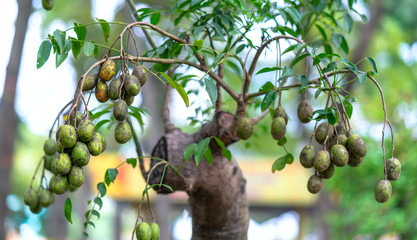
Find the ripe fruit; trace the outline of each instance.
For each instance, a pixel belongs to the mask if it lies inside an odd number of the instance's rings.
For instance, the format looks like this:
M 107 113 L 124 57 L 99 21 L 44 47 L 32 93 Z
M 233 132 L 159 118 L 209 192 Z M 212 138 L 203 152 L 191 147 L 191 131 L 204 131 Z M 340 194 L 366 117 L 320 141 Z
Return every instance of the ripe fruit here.
M 310 168 L 313 167 L 313 162 L 315 155 L 315 149 L 313 145 L 306 145 L 302 150 L 300 153 L 300 157 L 299 157 L 301 165 L 306 168 Z
M 333 126 L 328 123 L 329 122 L 323 122 L 325 123 L 321 123 L 317 128 L 315 132 L 315 138 L 318 143 L 323 144 L 327 137 L 328 140 L 326 141 L 330 141 L 330 139 L 333 135 L 334 133 Z
M 35 207 L 38 204 L 39 200 L 39 192 L 36 190 L 32 188 L 29 188 L 25 193 L 24 198 L 24 202 L 27 206 L 31 207 Z
M 333 163 L 331 163 L 329 167 L 325 170 L 321 172 L 319 172 L 320 177 L 323 179 L 330 179 L 333 175 L 335 171 L 335 168 Z
M 315 157 L 313 163 L 314 168 L 319 172 L 326 170 L 330 165 L 331 161 L 330 160 L 330 155 L 328 151 L 326 150 L 322 150 L 318 152 Z
M 136 238 L 139 240 L 150 240 L 152 235 L 152 231 L 150 226 L 149 224 L 145 222 L 141 222 L 137 227 L 136 230 Z
M 239 138 L 244 140 L 248 139 L 252 136 L 253 132 L 253 123 L 251 119 L 246 117 L 240 118 L 237 124 L 237 134 Z
M 322 186 L 322 181 L 321 177 L 314 175 L 312 175 L 309 179 L 307 184 L 307 188 L 310 193 L 315 194 L 319 192 L 321 190 Z
M 68 190 L 69 185 L 67 177 L 68 176 L 56 175 L 53 180 L 52 187 L 53 185 L 53 192 L 56 194 L 60 195 L 64 193 Z
M 286 130 L 286 126 L 285 119 L 282 117 L 278 117 L 274 118 L 272 123 L 271 126 L 271 133 L 272 137 L 276 140 L 280 140 L 281 139 L 285 136 Z
M 136 76 L 136 77 L 139 81 L 141 86 L 143 86 L 146 82 L 147 78 L 146 75 L 146 71 L 142 65 L 137 65 L 134 69 L 132 73 L 132 75 Z
M 95 91 L 96 98 L 99 102 L 103 103 L 107 101 L 109 98 L 108 92 L 108 88 L 107 83 L 103 81 L 99 81 L 97 84 Z
M 89 73 L 85 78 L 82 89 L 82 91 L 87 91 L 91 90 L 96 86 L 98 82 L 98 78 L 97 74 L 91 73 Z
M 122 83 L 122 79 L 119 77 L 115 79 L 109 84 L 109 90 L 108 88 L 109 94 L 110 99 L 115 100 L 119 99 L 120 89 Z
M 312 118 L 313 114 L 313 108 L 309 101 L 305 100 L 301 101 L 303 102 L 300 102 L 297 109 L 297 113 L 299 118 L 301 122 L 306 123 L 310 122 Z
M 383 203 L 387 201 L 390 197 L 392 192 L 392 188 L 391 183 L 387 180 L 381 180 L 377 185 L 375 191 L 375 198 L 379 203 Z
M 53 9 L 54 5 L 54 1 L 52 0 L 42 0 L 42 5 L 45 10 L 49 10 L 48 11 Z
M 50 190 L 46 189 L 41 189 L 40 194 L 40 196 L 39 201 L 41 206 L 46 208 L 47 207 L 53 203 L 55 199 L 53 194 Z
M 132 75 L 126 75 L 124 81 L 124 88 L 127 94 L 131 96 L 135 96 L 138 95 L 141 87 L 140 83 L 136 76 Z
M 70 148 L 74 146 L 77 140 L 77 136 L 75 128 L 73 126 L 69 125 L 65 124 L 67 125 L 63 125 L 60 127 L 59 136 L 59 140 L 61 143 L 63 148 Z
M 348 139 L 347 145 L 348 147 L 349 153 L 355 156 L 360 157 L 364 157 L 366 154 L 367 150 L 366 145 L 362 138 L 358 135 L 356 134 L 352 134 Z
M 349 154 L 346 148 L 342 145 L 338 144 L 339 145 L 334 145 L 331 149 L 332 159 L 335 165 L 339 167 L 343 167 L 344 166 L 348 163 L 349 159 Z
M 132 135 L 131 129 L 128 123 L 126 122 L 121 122 L 116 126 L 115 133 L 115 139 L 119 144 L 123 144 L 127 142 L 131 139 Z
M 152 222 L 150 226 L 151 230 L 151 234 L 152 234 L 151 240 L 159 240 L 160 236 L 160 229 L 158 224 L 154 222 L 153 223 Z
M 364 158 L 362 157 L 358 157 L 354 155 L 350 154 L 349 155 L 348 165 L 352 167 L 356 167 L 358 166 L 362 163 Z
M 288 116 L 284 108 L 285 107 L 279 106 L 275 109 L 274 114 L 274 118 L 277 117 L 282 117 L 284 118 L 286 125 L 288 122 Z
M 95 131 L 95 129 L 94 125 L 91 120 L 86 119 L 82 121 L 81 121 L 79 125 L 77 130 L 78 136 L 81 141 L 86 142 L 90 141 Z
M 86 144 L 82 142 L 77 142 L 72 150 L 71 155 L 72 163 L 78 166 L 85 166 L 89 163 L 90 155 L 88 148 Z
M 394 181 L 398 179 L 401 173 L 401 165 L 400 161 L 396 158 L 389 158 L 386 163 L 387 173 L 387 178 L 390 180 Z
M 52 139 L 47 139 L 45 142 L 43 147 L 45 154 L 50 155 L 55 155 L 56 151 L 56 141 L 55 141 Z
M 84 117 L 82 113 L 83 112 L 77 111 L 73 111 L 70 116 L 70 124 L 73 126 L 78 126 L 80 122 L 84 119 Z
M 112 79 L 116 72 L 116 66 L 114 61 L 112 60 L 106 60 L 101 66 L 99 73 L 99 75 L 100 79 L 104 81 L 108 81 Z
M 90 154 L 94 156 L 98 156 L 102 151 L 103 150 L 103 146 L 101 140 L 99 136 L 99 133 L 95 132 L 92 137 L 90 141 L 89 141 L 87 145 L 89 150 Z
M 125 101 L 121 100 L 118 100 L 114 105 L 113 112 L 113 116 L 114 116 L 116 120 L 123 121 L 128 115 L 128 106 Z
M 68 179 L 71 186 L 79 187 L 82 186 L 83 183 L 85 179 L 85 173 L 83 169 L 83 168 L 77 166 L 73 166 L 71 169 L 70 173 L 69 171 Z
M 69 155 L 65 153 L 61 153 L 58 157 L 54 162 L 54 168 L 57 173 L 61 175 L 66 175 L 71 169 L 71 161 Z

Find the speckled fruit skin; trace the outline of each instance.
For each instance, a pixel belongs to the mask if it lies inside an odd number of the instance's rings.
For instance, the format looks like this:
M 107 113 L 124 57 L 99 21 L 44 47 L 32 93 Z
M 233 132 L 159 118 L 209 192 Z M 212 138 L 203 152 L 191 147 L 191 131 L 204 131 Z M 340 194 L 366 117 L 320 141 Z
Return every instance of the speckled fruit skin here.
M 326 170 L 330 165 L 331 161 L 330 160 L 330 156 L 329 152 L 325 150 L 318 151 L 314 159 L 313 164 L 314 168 L 319 172 Z
M 113 116 L 114 116 L 116 120 L 121 121 L 125 120 L 128 115 L 128 106 L 124 100 L 118 100 L 114 105 L 113 112 Z
M 82 91 L 89 91 L 93 89 L 97 84 L 98 82 L 98 78 L 97 74 L 93 73 L 89 73 L 86 77 L 83 84 Z
M 50 179 L 49 181 L 48 188 L 51 192 L 54 192 L 54 180 L 56 175 L 53 175 Z
M 135 96 L 139 94 L 141 86 L 139 81 L 136 76 L 132 75 L 126 75 L 124 81 L 124 88 L 127 94 L 131 96 Z
M 288 116 L 284 108 L 285 107 L 280 106 L 276 108 L 274 112 L 274 118 L 277 117 L 283 117 L 287 125 L 288 123 Z
M 392 192 L 392 188 L 391 183 L 387 180 L 381 180 L 377 185 L 375 189 L 375 199 L 380 203 L 384 203 L 388 201 L 390 197 Z
M 74 127 L 70 125 L 62 125 L 59 132 L 59 140 L 63 148 L 70 148 L 74 146 L 77 140 L 77 135 L 76 131 Z
M 60 195 L 65 193 L 68 189 L 69 185 L 67 177 L 68 176 L 56 175 L 53 182 L 53 192 L 56 194 Z
M 366 145 L 362 138 L 358 135 L 356 134 L 352 134 L 348 139 L 347 145 L 349 153 L 357 157 L 363 157 L 366 155 L 367 151 Z
M 349 154 L 349 158 L 348 165 L 352 167 L 356 167 L 360 165 L 363 162 L 364 158 L 362 157 L 358 157 L 351 154 Z
M 45 142 L 43 147 L 45 154 L 50 155 L 55 155 L 56 151 L 56 141 L 52 139 L 47 139 Z
M 146 83 L 147 77 L 146 75 L 146 71 L 142 65 L 137 65 L 132 72 L 132 75 L 136 76 L 139 81 L 141 86 L 142 86 Z
M 400 161 L 396 158 L 389 158 L 386 163 L 387 169 L 387 178 L 392 181 L 394 181 L 396 180 L 400 177 L 401 173 L 401 165 Z
M 90 120 L 86 119 L 82 121 L 81 121 L 79 125 L 77 130 L 78 136 L 81 141 L 86 142 L 90 141 L 95 131 L 95 128 L 93 122 Z
M 310 122 L 313 115 L 313 108 L 310 102 L 306 100 L 303 100 L 303 101 L 299 103 L 297 110 L 297 114 L 300 121 L 304 123 L 306 123 Z
M 97 100 L 102 103 L 106 102 L 109 98 L 108 89 L 108 87 L 107 83 L 103 81 L 99 81 L 95 89 L 95 95 Z
M 70 169 L 72 170 L 69 172 L 68 178 L 70 185 L 77 187 L 81 187 L 85 179 L 85 173 L 82 167 L 74 166 Z
M 70 116 L 70 124 L 73 126 L 78 126 L 80 122 L 84 119 L 84 117 L 82 113 L 83 112 L 77 111 L 73 111 Z
M 31 207 L 35 207 L 38 203 L 39 199 L 39 194 L 38 190 L 31 188 L 29 188 L 25 193 L 24 198 L 24 202 L 27 206 Z
M 99 75 L 100 79 L 104 81 L 108 81 L 112 79 L 116 72 L 116 66 L 114 61 L 112 60 L 106 60 L 101 66 L 99 73 Z
M 119 144 L 123 144 L 127 142 L 131 139 L 132 135 L 131 129 L 128 123 L 126 122 L 121 122 L 116 126 L 115 133 L 115 139 Z
M 319 176 L 313 175 L 309 178 L 309 179 L 307 183 L 307 188 L 310 193 L 315 194 L 319 192 L 321 190 L 322 186 L 322 180 Z
M 86 144 L 82 142 L 77 142 L 75 146 L 73 148 L 71 152 L 71 157 L 73 164 L 77 165 L 78 166 L 86 166 L 89 162 L 90 158 L 90 154 L 88 148 Z
M 331 140 L 330 143 L 330 147 L 332 147 L 337 144 L 338 144 L 342 145 L 346 147 L 347 145 L 347 140 L 348 140 L 347 136 L 343 134 L 339 134 L 338 136 L 334 136 Z
M 278 140 L 282 139 L 285 135 L 286 131 L 286 126 L 285 119 L 282 117 L 277 117 L 273 119 L 271 126 L 270 132 L 273 138 L 273 139 Z
M 306 168 L 310 168 L 313 167 L 313 163 L 315 155 L 316 155 L 314 146 L 312 145 L 306 145 L 302 150 L 300 153 L 300 157 L 299 157 L 301 165 Z
M 127 94 L 125 94 L 124 99 L 124 100 L 129 107 L 133 102 L 135 98 L 135 96 L 131 96 Z
M 329 167 L 325 170 L 321 172 L 319 172 L 319 176 L 323 179 L 329 179 L 334 175 L 335 169 L 334 165 L 332 162 Z
M 57 173 L 61 175 L 65 175 L 70 171 L 71 167 L 71 161 L 69 155 L 65 153 L 61 153 L 58 157 L 54 162 L 54 168 Z
M 325 123 L 321 123 L 317 128 L 315 132 L 315 138 L 318 143 L 323 144 L 326 139 L 326 137 L 328 137 L 327 141 L 330 142 L 330 138 L 333 136 L 334 132 L 333 126 L 328 123 L 329 122 L 323 122 Z
M 62 153 L 64 148 L 63 147 L 60 141 L 58 141 L 56 147 L 57 154 L 58 153 Z
M 52 192 L 48 189 L 41 189 L 39 201 L 41 206 L 46 208 L 54 202 L 54 196 Z
M 97 136 L 100 140 L 102 147 L 101 153 L 104 152 L 107 146 L 106 141 L 104 137 L 104 136 L 99 133 L 96 134 Z
M 103 148 L 101 140 L 99 136 L 99 133 L 95 132 L 92 137 L 90 141 L 89 141 L 87 145 L 89 150 L 90 154 L 94 156 L 98 156 L 102 151 Z
M 251 119 L 246 117 L 240 118 L 237 124 L 237 134 L 240 139 L 246 140 L 250 138 L 252 136 L 253 132 L 253 123 Z
M 345 137 L 347 133 L 345 129 L 342 125 L 339 124 L 335 127 L 338 134 L 339 135 L 345 135 Z
M 44 161 L 45 169 L 50 170 L 48 171 L 53 171 L 51 170 L 52 168 L 52 164 L 54 160 L 56 157 L 55 153 L 54 155 L 45 155 L 44 157 Z
M 160 238 L 160 229 L 158 224 L 154 222 L 150 224 L 152 236 L 151 235 L 151 240 L 159 240 Z
M 346 148 L 342 145 L 338 144 L 339 145 L 334 145 L 331 149 L 332 159 L 334 164 L 339 167 L 343 167 L 344 166 L 348 163 L 349 159 L 349 154 Z
M 149 224 L 145 222 L 141 222 L 137 227 L 136 230 L 136 236 L 137 240 L 150 240 L 152 235 L 152 231 L 150 226 Z
M 109 98 L 113 100 L 115 100 L 119 99 L 120 89 L 120 88 L 122 84 L 122 79 L 119 77 L 112 80 L 112 81 L 109 85 L 108 94 L 109 92 Z

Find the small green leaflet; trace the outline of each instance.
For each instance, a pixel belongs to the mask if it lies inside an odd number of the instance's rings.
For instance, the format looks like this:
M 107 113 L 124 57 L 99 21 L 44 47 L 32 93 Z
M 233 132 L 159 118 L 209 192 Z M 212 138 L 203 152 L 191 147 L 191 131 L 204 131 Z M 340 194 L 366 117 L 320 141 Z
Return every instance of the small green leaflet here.
M 287 164 L 287 155 L 281 157 L 276 160 L 275 161 L 272 166 L 272 173 L 274 173 L 276 171 L 280 171 L 284 169 L 286 164 Z
M 84 222 L 84 225 L 83 223 L 85 230 L 89 224 L 90 225 L 94 228 L 95 228 L 95 224 L 94 223 L 90 221 L 85 221 L 87 222 Z
M 370 57 L 369 57 L 364 58 L 369 62 L 373 69 L 376 74 L 378 74 L 378 72 L 376 64 L 374 60 Z
M 97 197 L 94 199 L 94 203 L 97 205 L 98 205 L 100 211 L 103 205 L 103 200 L 102 202 L 101 198 Z
M 367 77 L 367 73 L 359 72 L 361 73 L 357 74 L 358 79 L 360 84 L 363 84 L 365 81 Z
M 292 164 L 294 162 L 294 158 L 292 154 L 288 153 L 286 156 L 286 163 L 288 164 Z
M 85 42 L 83 47 L 84 49 L 84 53 L 86 56 L 90 56 L 94 53 L 94 49 L 95 47 L 94 43 L 90 42 Z
M 73 55 L 76 60 L 78 59 L 78 56 L 81 51 L 81 48 L 83 44 L 83 42 L 80 42 L 76 39 L 72 37 L 69 37 L 69 39 L 72 43 L 72 51 Z
M 37 55 L 37 69 L 41 68 L 48 59 L 49 58 L 52 47 L 52 45 L 50 41 L 48 40 L 46 40 L 42 42 L 39 48 Z
M 100 197 L 104 197 L 106 194 L 106 192 L 107 190 L 105 185 L 104 182 L 101 182 L 97 184 L 97 190 L 99 191 L 100 195 Z
M 260 73 L 272 72 L 280 70 L 282 70 L 282 68 L 278 67 L 266 67 L 264 68 L 263 68 L 256 73 L 255 75 L 262 74 Z
M 269 81 L 265 83 L 259 90 L 261 92 L 271 91 L 271 90 L 275 89 L 274 85 Z
M 61 30 L 57 30 L 53 32 L 53 36 L 57 44 L 59 49 L 58 53 L 62 54 L 64 52 L 65 44 L 65 39 L 66 35 L 65 32 L 59 31 Z
M 343 100 L 343 104 L 346 112 L 349 118 L 350 119 L 352 115 L 353 111 L 353 107 L 351 103 L 352 102 L 349 102 L 346 98 Z
M 156 25 L 159 23 L 161 15 L 159 12 L 156 12 L 152 14 L 150 18 L 150 20 L 151 24 Z
M 110 183 L 113 183 L 116 178 L 118 174 L 118 170 L 115 168 L 110 168 L 109 170 L 108 168 L 105 174 L 105 182 L 109 187 Z
M 95 129 L 96 133 L 104 124 L 112 122 L 112 121 L 108 119 L 103 119 L 105 120 L 102 120 L 96 124 Z
M 69 197 L 67 197 L 65 201 L 64 208 L 64 214 L 67 221 L 72 224 L 72 219 L 71 215 L 72 211 L 72 205 L 71 201 Z
M 214 105 L 216 101 L 218 96 L 217 89 L 217 88 L 212 79 L 208 78 L 205 78 L 204 81 L 205 81 L 206 89 L 207 92 L 213 105 Z
M 300 78 L 300 80 L 301 84 L 299 89 L 299 93 L 301 93 L 305 91 L 308 85 L 308 80 L 306 76 L 305 75 L 301 75 Z
M 301 16 L 298 11 L 294 8 L 293 7 L 289 7 L 286 9 L 289 14 L 296 24 L 297 23 L 301 21 Z
M 129 158 L 125 161 L 129 164 L 132 165 L 133 168 L 135 168 L 137 164 L 137 159 L 135 158 Z
M 184 153 L 184 158 L 187 163 L 188 163 L 190 157 L 195 153 L 195 149 L 197 145 L 198 144 L 194 143 L 189 145 L 185 148 Z
M 108 39 L 110 34 L 110 26 L 106 20 L 102 19 L 97 19 L 97 22 L 99 22 L 102 29 L 104 38 L 106 43 L 108 43 Z
M 197 145 L 195 149 L 195 159 L 196 165 L 198 165 L 202 159 L 205 154 L 209 149 L 210 138 L 206 138 L 202 140 L 197 144 Z
M 344 21 L 344 26 L 346 29 L 348 33 L 350 33 L 352 29 L 353 23 L 352 17 L 351 17 L 349 13 L 344 13 L 343 17 Z
M 221 147 L 223 156 L 225 156 L 231 163 L 232 159 L 232 156 L 230 150 L 226 148 L 223 142 L 218 138 L 213 136 L 213 137 L 219 146 Z
M 79 23 L 74 22 L 74 30 L 77 36 L 78 40 L 83 41 L 85 40 L 87 31 L 85 26 L 83 25 L 77 24 Z
M 275 91 L 271 91 L 267 93 L 263 99 L 261 103 L 261 111 L 263 111 L 267 110 L 269 106 L 273 103 L 274 99 L 275 99 L 276 93 Z
M 167 81 L 173 88 L 177 90 L 177 91 L 180 95 L 182 98 L 184 102 L 187 107 L 189 106 L 189 100 L 187 95 L 184 89 L 181 85 L 174 81 L 166 74 L 162 72 L 159 72 Z

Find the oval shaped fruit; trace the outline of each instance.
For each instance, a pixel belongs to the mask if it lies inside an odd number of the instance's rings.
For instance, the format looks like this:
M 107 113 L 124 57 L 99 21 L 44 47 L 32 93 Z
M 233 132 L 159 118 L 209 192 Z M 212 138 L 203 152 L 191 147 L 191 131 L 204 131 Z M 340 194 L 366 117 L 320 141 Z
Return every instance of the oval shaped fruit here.
M 86 119 L 82 121 L 81 121 L 77 129 L 78 136 L 81 141 L 86 142 L 90 141 L 95 131 L 95 127 L 92 121 L 87 119 Z
M 275 109 L 274 114 L 274 118 L 276 117 L 280 117 L 284 118 L 286 125 L 288 122 L 288 116 L 284 108 L 285 107 L 279 106 Z
M 109 98 L 108 91 L 108 87 L 107 83 L 103 81 L 99 81 L 97 84 L 95 91 L 95 95 L 97 100 L 102 103 L 106 102 Z
M 56 175 L 53 180 L 53 192 L 56 194 L 60 195 L 64 193 L 68 190 L 69 183 L 68 182 L 67 176 L 57 175 Z
M 315 132 L 315 138 L 318 143 L 323 144 L 327 136 L 327 141 L 329 142 L 331 137 L 333 137 L 334 131 L 333 126 L 328 123 L 329 122 L 323 122 L 325 123 L 321 123 L 317 128 Z
M 50 155 L 55 155 L 56 151 L 56 141 L 50 138 L 46 140 L 43 147 L 45 154 Z
M 237 124 L 237 134 L 240 139 L 246 140 L 250 138 L 252 136 L 253 132 L 253 123 L 251 119 L 246 117 L 240 118 Z
M 127 94 L 125 94 L 123 100 L 124 98 L 124 100 L 129 107 L 133 102 L 135 97 L 136 96 L 131 96 Z
M 77 127 L 79 124 L 84 118 L 84 117 L 81 111 L 73 111 L 70 116 L 70 124 L 73 126 Z
M 89 141 L 87 145 L 89 150 L 90 154 L 94 156 L 97 156 L 102 152 L 103 148 L 102 143 L 100 138 L 99 133 L 95 132 L 92 137 L 90 141 Z
M 44 158 L 44 163 L 45 169 L 46 169 L 50 171 L 52 171 L 52 164 L 53 162 L 56 157 L 55 153 L 54 155 L 46 155 L 42 158 Z
M 40 196 L 39 201 L 41 206 L 46 208 L 47 207 L 51 205 L 54 201 L 54 196 L 52 192 L 50 190 L 46 189 L 42 189 L 40 192 Z
M 364 158 L 362 157 L 358 157 L 354 155 L 350 154 L 349 155 L 348 165 L 352 167 L 356 167 L 358 166 L 362 163 Z
M 70 184 L 69 185 L 68 190 L 71 192 L 73 192 L 79 189 L 79 187 L 74 186 Z
M 313 108 L 310 102 L 306 100 L 304 100 L 300 102 L 297 109 L 297 114 L 300 121 L 304 123 L 307 123 L 311 121 L 313 114 Z
M 392 188 L 391 183 L 387 180 L 381 180 L 377 185 L 375 191 L 375 199 L 380 203 L 384 203 L 389 200 L 390 197 L 392 192 Z
M 57 153 L 62 153 L 64 148 L 63 147 L 60 141 L 58 140 L 56 145 L 56 149 Z
M 42 5 L 45 10 L 49 10 L 48 11 L 53 9 L 54 5 L 54 0 L 42 0 Z
M 150 229 L 151 227 L 151 231 L 152 237 L 151 235 L 151 240 L 159 240 L 160 238 L 160 229 L 158 224 L 154 222 L 152 224 L 151 222 Z
M 342 145 L 346 147 L 348 138 L 347 137 L 347 136 L 343 134 L 339 134 L 338 136 L 334 136 L 330 142 L 330 147 L 334 146 L 334 145 L 338 144 Z
M 349 159 L 349 154 L 346 148 L 342 145 L 338 144 L 339 145 L 334 145 L 331 149 L 332 159 L 334 164 L 339 167 L 343 167 L 344 166 L 348 163 Z
M 63 148 L 70 148 L 74 146 L 77 140 L 77 134 L 75 129 L 73 126 L 65 124 L 60 127 L 59 136 L 59 140 L 62 145 Z
M 314 175 L 312 175 L 309 179 L 307 184 L 307 188 L 310 193 L 315 194 L 319 192 L 321 190 L 322 186 L 322 181 L 321 177 Z
M 101 65 L 100 69 L 99 74 L 100 79 L 104 81 L 108 81 L 112 79 L 116 72 L 116 66 L 114 61 L 112 60 L 107 60 Z
M 131 96 L 135 96 L 139 94 L 141 86 L 139 80 L 133 75 L 126 75 L 124 81 L 124 88 L 127 94 Z
M 346 135 L 347 132 L 346 131 L 344 127 L 340 124 L 339 123 L 336 127 L 336 132 L 337 130 L 338 135 Z
M 139 240 L 150 240 L 152 235 L 152 231 L 150 226 L 149 224 L 145 222 L 141 222 L 137 227 L 136 230 L 136 238 Z
M 52 175 L 52 176 L 49 181 L 48 188 L 51 192 L 54 192 L 54 184 L 53 186 L 54 182 L 54 179 L 56 175 Z
M 114 116 L 116 120 L 121 121 L 125 120 L 128 115 L 128 106 L 124 100 L 118 100 L 114 105 L 113 112 L 113 116 Z
M 55 168 L 55 163 L 57 159 L 57 158 L 56 156 L 53 160 L 52 158 L 51 167 L 51 172 L 56 175 L 57 174 L 58 174 Z
M 122 83 L 122 79 L 119 77 L 115 79 L 109 84 L 109 88 L 108 91 L 110 99 L 115 100 L 119 99 L 120 92 Z
M 133 75 L 139 80 L 141 86 L 143 86 L 146 82 L 147 78 L 146 73 L 146 71 L 142 65 L 138 65 L 133 69 L 132 74 Z
M 318 152 L 315 157 L 313 163 L 314 168 L 319 172 L 326 170 L 330 165 L 331 161 L 330 160 L 330 153 L 326 150 L 322 150 Z
M 42 211 L 42 207 L 39 202 L 38 203 L 37 205 L 32 207 L 31 205 L 30 210 L 33 214 L 38 214 Z
M 319 172 L 320 177 L 323 179 L 330 179 L 333 175 L 335 171 L 335 168 L 333 163 L 331 163 L 329 167 L 325 170 L 321 172 Z
M 313 145 L 306 145 L 302 150 L 300 153 L 300 162 L 302 166 L 306 168 L 310 168 L 313 167 L 313 162 L 315 155 L 315 149 Z
M 101 153 L 104 152 L 107 146 L 104 136 L 103 136 L 99 133 L 97 133 L 97 135 L 100 140 L 102 146 L 102 150 Z
M 98 82 L 98 78 L 97 74 L 93 73 L 90 72 L 85 78 L 82 89 L 82 91 L 89 91 L 93 89 L 97 84 Z
M 73 148 L 71 152 L 71 157 L 73 164 L 77 165 L 78 166 L 86 166 L 89 162 L 90 158 L 90 154 L 88 148 L 86 144 L 82 142 L 77 142 Z
M 279 140 L 283 138 L 285 136 L 286 130 L 286 123 L 284 118 L 282 117 L 275 117 L 272 122 L 270 131 L 272 136 L 275 140 Z
M 24 198 L 24 202 L 27 206 L 32 207 L 36 207 L 34 206 L 38 205 L 39 199 L 39 193 L 36 189 L 30 188 L 25 192 Z
M 132 135 L 131 129 L 128 123 L 126 122 L 121 122 L 116 126 L 115 133 L 115 139 L 119 144 L 123 144 L 127 142 L 131 139 Z
M 79 187 L 81 187 L 85 179 L 85 173 L 83 168 L 76 166 L 72 166 L 71 171 L 70 171 L 68 176 L 69 184 L 78 188 Z
M 394 181 L 398 179 L 401 173 L 401 165 L 400 161 L 396 158 L 389 158 L 386 163 L 387 173 L 387 178 L 390 180 Z
M 366 145 L 362 138 L 358 135 L 356 134 L 352 134 L 348 139 L 347 144 L 350 155 L 351 154 L 357 157 L 364 157 L 366 154 L 367 150 Z
M 66 175 L 71 169 L 71 161 L 69 155 L 65 153 L 61 153 L 58 157 L 54 162 L 54 168 L 57 173 L 61 175 Z

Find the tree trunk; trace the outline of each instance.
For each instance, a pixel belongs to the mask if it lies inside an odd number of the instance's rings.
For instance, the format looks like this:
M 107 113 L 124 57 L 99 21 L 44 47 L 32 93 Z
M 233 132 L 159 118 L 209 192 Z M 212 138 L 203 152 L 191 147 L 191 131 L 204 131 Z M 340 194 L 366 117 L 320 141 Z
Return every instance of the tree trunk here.
M 9 192 L 10 176 L 11 169 L 17 128 L 17 121 L 18 119 L 14 107 L 15 103 L 16 87 L 24 41 L 27 29 L 28 19 L 32 11 L 32 0 L 18 0 L 18 13 L 15 25 L 15 33 L 8 65 L 6 72 L 6 76 L 3 95 L 1 99 L 0 108 L 0 191 L 0 239 L 6 239 L 5 219 L 7 214 L 7 209 L 5 201 Z

